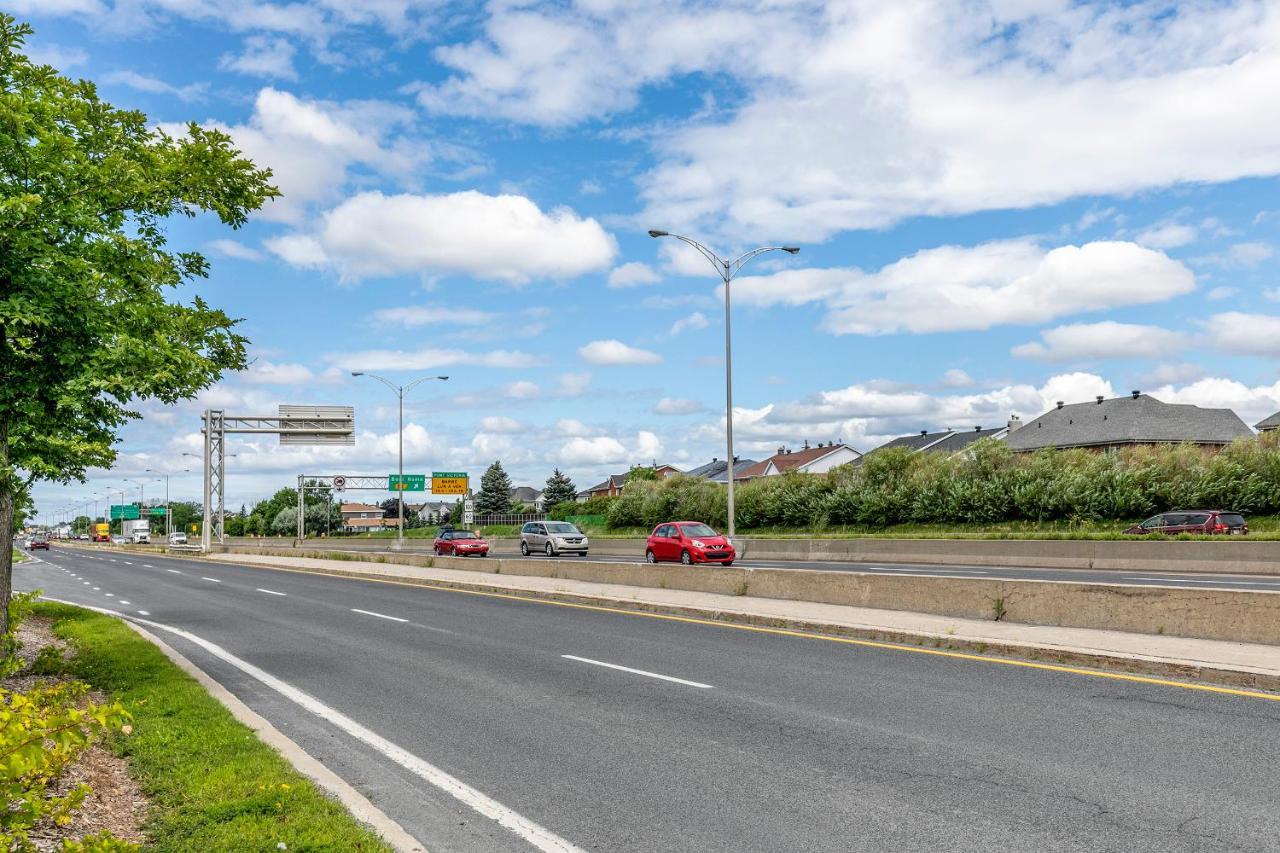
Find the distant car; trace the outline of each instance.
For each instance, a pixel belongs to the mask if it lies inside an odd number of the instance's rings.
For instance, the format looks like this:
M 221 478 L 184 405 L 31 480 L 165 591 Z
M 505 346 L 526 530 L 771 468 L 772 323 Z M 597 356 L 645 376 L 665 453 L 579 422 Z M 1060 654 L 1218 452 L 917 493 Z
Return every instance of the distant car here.
M 715 563 L 730 566 L 736 558 L 736 552 L 730 542 L 707 525 L 700 522 L 683 521 L 658 524 L 647 539 L 645 556 L 648 563 L 655 563 L 661 561 L 679 561 L 687 565 L 698 563 Z
M 487 542 L 477 534 L 471 531 L 450 529 L 440 532 L 433 544 L 436 556 L 474 556 L 485 557 L 490 549 Z
M 40 537 L 32 537 L 27 544 L 27 550 L 34 550 L 40 549 L 44 550 L 49 550 L 49 544 L 46 538 Z
M 1182 510 L 1163 513 L 1125 530 L 1126 535 L 1145 535 L 1155 533 L 1170 535 L 1185 533 L 1199 535 L 1248 535 L 1248 527 L 1244 518 L 1240 513 L 1215 510 L 1186 511 Z
M 111 544 L 122 545 L 126 543 L 126 539 L 122 536 L 117 535 L 111 537 Z
M 522 555 L 527 556 L 534 552 L 544 553 L 547 557 L 555 557 L 562 553 L 570 553 L 584 556 L 588 553 L 589 543 L 588 537 L 572 523 L 559 521 L 527 522 L 522 529 L 520 539 L 520 550 Z
M 78 535 L 77 539 L 80 541 L 89 541 L 90 537 L 87 533 Z
M 188 544 L 188 540 L 186 534 L 182 532 L 174 532 L 169 535 L 169 544 L 174 545 L 184 545 Z

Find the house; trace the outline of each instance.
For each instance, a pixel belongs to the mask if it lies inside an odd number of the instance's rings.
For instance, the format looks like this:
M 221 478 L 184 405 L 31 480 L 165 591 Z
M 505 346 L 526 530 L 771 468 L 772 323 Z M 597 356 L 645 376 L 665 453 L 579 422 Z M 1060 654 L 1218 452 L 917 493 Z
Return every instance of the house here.
M 1007 434 L 1010 427 L 986 428 L 975 426 L 973 430 L 947 430 L 933 433 L 923 430 L 918 434 L 913 434 L 896 438 L 875 449 L 872 453 L 896 447 L 905 447 L 916 452 L 944 453 L 949 455 L 962 451 L 971 444 L 984 438 L 1003 439 Z M 1021 422 L 1015 417 L 1011 422 L 1015 427 Z
M 340 511 L 342 519 L 341 528 L 344 532 L 373 532 L 396 528 L 399 522 L 398 518 L 384 518 L 384 509 L 378 505 L 350 503 L 341 505 Z
M 1267 432 L 1276 430 L 1280 430 L 1280 412 L 1278 412 L 1256 424 L 1255 427 L 1259 432 Z
M 510 489 L 509 494 L 511 502 L 533 507 L 535 512 L 540 513 L 544 511 L 545 504 L 542 491 L 532 487 L 524 486 L 520 486 Z
M 604 481 L 581 491 L 577 495 L 578 502 L 583 502 L 593 497 L 610 496 L 615 496 L 621 493 L 623 487 L 629 475 L 629 474 L 611 475 Z M 651 466 L 659 480 L 683 472 L 669 464 Z
M 1168 404 L 1134 390 L 1129 396 L 1111 399 L 1096 397 L 1094 402 L 1070 404 L 1060 401 L 1053 409 L 1021 427 L 1012 430 L 1005 440 L 1014 451 L 1026 452 L 1049 448 L 1085 448 L 1105 450 L 1126 446 L 1189 443 L 1217 450 L 1237 438 L 1253 436 L 1253 431 L 1230 409 L 1210 409 L 1188 404 Z
M 727 482 L 727 472 L 728 466 L 725 460 L 714 459 L 710 462 L 686 472 L 686 476 L 704 479 L 723 484 Z M 743 479 L 744 472 L 753 466 L 759 463 L 755 460 L 738 458 L 735 462 L 734 467 L 735 481 Z
M 833 442 L 823 443 L 811 447 L 806 439 L 802 448 L 794 451 L 780 446 L 777 453 L 768 459 L 750 466 L 739 474 L 735 479 L 747 479 L 764 476 L 772 476 L 791 472 L 811 474 L 823 474 L 840 465 L 856 462 L 862 456 L 860 452 L 842 443 Z
M 406 510 L 415 513 L 419 520 L 429 524 L 438 522 L 446 519 L 455 507 L 456 503 L 442 501 L 426 502 L 419 504 L 406 504 Z

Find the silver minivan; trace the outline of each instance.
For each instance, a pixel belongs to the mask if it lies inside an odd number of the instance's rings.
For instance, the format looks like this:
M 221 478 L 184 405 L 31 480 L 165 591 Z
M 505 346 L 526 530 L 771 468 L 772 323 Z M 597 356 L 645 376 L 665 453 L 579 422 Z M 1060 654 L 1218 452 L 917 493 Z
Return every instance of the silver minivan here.
M 520 553 L 526 557 L 535 552 L 551 557 L 569 553 L 584 556 L 588 553 L 589 538 L 572 523 L 548 520 L 539 522 L 528 522 L 522 528 L 520 540 Z

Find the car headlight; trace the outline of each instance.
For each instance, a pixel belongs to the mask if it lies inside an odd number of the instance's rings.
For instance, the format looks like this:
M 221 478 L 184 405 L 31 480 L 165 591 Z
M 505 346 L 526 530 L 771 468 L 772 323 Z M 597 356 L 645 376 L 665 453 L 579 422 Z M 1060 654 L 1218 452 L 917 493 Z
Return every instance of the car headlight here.
M 701 549 L 707 548 L 707 545 L 703 542 L 699 540 L 692 540 L 691 544 L 695 547 Z

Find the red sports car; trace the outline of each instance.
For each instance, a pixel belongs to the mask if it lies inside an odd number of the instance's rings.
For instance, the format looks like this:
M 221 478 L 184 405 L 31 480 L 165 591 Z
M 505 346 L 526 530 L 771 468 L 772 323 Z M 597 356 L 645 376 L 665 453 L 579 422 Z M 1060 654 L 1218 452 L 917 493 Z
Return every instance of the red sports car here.
M 27 546 L 28 550 L 36 550 L 38 549 L 49 550 L 49 544 L 46 538 L 40 537 L 32 537 L 29 541 Z
M 489 544 L 476 533 L 465 530 L 442 530 L 434 541 L 434 551 L 437 556 L 451 555 L 456 556 L 473 556 L 486 557 L 489 550 Z
M 679 561 L 687 565 L 697 563 L 717 563 L 727 566 L 733 564 L 737 554 L 729 540 L 701 522 L 680 521 L 657 525 L 648 538 L 646 548 L 646 561 L 652 564 L 662 560 Z

